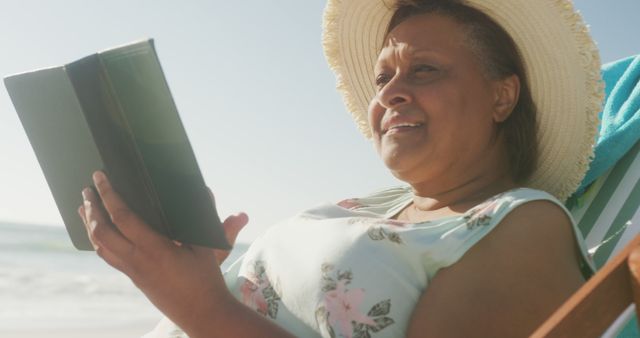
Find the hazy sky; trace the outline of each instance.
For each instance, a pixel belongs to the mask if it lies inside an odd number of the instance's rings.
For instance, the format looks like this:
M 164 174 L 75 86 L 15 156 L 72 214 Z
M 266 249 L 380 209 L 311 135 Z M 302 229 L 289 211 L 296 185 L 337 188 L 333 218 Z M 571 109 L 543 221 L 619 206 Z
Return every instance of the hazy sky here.
M 300 210 L 322 202 L 360 195 L 396 183 L 377 158 L 371 146 L 357 131 L 335 90 L 335 78 L 326 65 L 321 48 L 321 17 L 324 1 L 316 0 L 170 1 L 166 0 L 54 1 L 21 0 L 4 3 L 0 15 L 0 76 L 43 67 L 64 64 L 96 51 L 146 37 L 153 37 L 170 86 L 207 184 L 215 191 L 221 217 L 240 210 L 246 211 L 251 219 L 250 225 L 241 235 L 240 241 L 249 241 L 271 224 Z M 54 225 L 62 223 L 39 166 L 6 92 L 3 88 L 0 92 L 0 220 Z M 575 4 L 590 24 L 593 35 L 599 44 L 604 62 L 640 53 L 640 0 L 576 0 Z

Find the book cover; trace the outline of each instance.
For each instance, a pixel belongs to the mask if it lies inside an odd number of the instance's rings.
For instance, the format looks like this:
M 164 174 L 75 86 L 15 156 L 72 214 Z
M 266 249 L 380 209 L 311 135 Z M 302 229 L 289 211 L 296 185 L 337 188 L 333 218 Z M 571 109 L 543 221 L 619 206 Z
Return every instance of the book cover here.
M 82 250 L 92 250 L 85 229 L 75 209 L 83 202 L 79 191 L 92 184 L 91 173 L 96 170 L 105 170 L 114 187 L 130 207 L 157 231 L 174 240 L 189 244 L 228 249 L 230 245 L 226 241 L 217 212 L 206 186 L 160 65 L 152 40 L 144 40 L 91 55 L 63 66 L 38 70 L 6 77 L 5 84 L 46 179 L 74 246 Z

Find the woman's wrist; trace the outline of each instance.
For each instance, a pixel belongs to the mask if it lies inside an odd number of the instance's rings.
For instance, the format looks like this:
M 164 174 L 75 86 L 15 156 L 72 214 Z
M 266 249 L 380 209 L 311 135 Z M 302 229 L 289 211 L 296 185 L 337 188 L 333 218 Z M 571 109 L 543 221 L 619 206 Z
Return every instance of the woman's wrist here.
M 212 287 L 202 293 L 194 300 L 193 309 L 190 316 L 187 317 L 184 324 L 180 325 L 185 332 L 192 338 L 205 337 L 211 337 L 212 332 L 224 331 L 224 326 L 228 325 L 230 318 L 235 311 L 233 309 L 241 304 L 234 298 L 226 288 L 223 290 L 216 290 Z

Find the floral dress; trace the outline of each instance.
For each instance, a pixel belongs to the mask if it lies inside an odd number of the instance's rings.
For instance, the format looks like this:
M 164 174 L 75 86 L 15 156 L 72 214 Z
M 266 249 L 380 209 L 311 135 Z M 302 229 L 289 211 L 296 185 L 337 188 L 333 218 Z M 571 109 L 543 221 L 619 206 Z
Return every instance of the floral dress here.
M 404 337 L 414 307 L 431 280 L 440 269 L 454 264 L 476 243 L 491 231 L 510 211 L 528 201 L 547 200 L 557 204 L 566 211 L 560 202 L 546 192 L 525 188 L 514 189 L 492 197 L 463 214 L 419 223 L 410 223 L 391 219 L 413 201 L 410 187 L 400 187 L 381 191 L 366 197 L 321 205 L 303 212 L 272 227 L 251 245 L 245 255 L 233 264 L 225 274 L 226 284 L 237 299 L 298 337 L 353 338 L 376 337 Z M 145 337 L 186 337 L 181 331 L 166 321 Z M 585 271 L 593 271 L 582 240 L 574 223 L 576 239 L 583 254 Z

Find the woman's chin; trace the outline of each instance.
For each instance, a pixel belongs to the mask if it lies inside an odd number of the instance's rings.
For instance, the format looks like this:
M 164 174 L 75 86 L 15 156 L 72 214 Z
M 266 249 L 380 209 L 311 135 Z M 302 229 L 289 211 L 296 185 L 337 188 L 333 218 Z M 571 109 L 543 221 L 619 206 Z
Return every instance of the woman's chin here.
M 396 178 L 404 182 L 411 184 L 424 179 L 425 177 L 433 174 L 434 167 L 433 166 L 434 161 L 427 158 L 433 158 L 422 153 L 420 157 L 414 152 L 407 151 L 403 152 L 395 151 L 397 152 L 383 152 L 380 154 L 384 164 L 392 174 Z
M 402 173 L 407 171 L 414 167 L 415 167 L 415 157 L 405 154 L 395 152 L 393 153 L 383 153 L 381 157 L 385 165 L 397 178 L 402 179 L 402 178 L 398 176 Z

